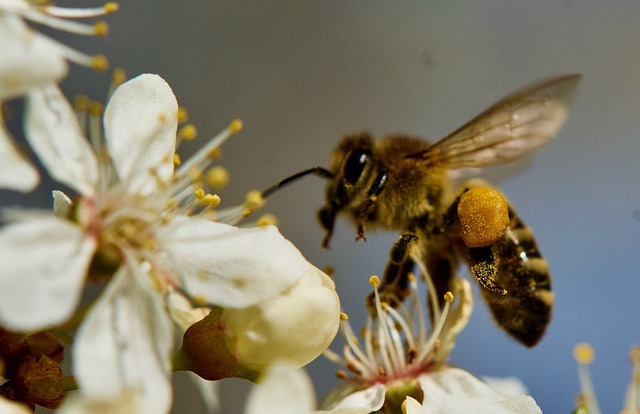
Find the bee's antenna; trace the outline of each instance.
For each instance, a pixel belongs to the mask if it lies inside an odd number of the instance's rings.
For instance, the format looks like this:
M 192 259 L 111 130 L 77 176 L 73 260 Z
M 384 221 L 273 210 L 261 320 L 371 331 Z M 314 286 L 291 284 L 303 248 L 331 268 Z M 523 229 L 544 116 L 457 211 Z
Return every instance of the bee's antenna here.
M 334 178 L 334 174 L 328 170 L 320 166 L 316 166 L 299 172 L 292 175 L 280 181 L 276 184 L 268 188 L 262 192 L 262 196 L 264 199 L 281 188 L 299 179 L 308 175 L 313 174 L 325 178 L 329 179 Z

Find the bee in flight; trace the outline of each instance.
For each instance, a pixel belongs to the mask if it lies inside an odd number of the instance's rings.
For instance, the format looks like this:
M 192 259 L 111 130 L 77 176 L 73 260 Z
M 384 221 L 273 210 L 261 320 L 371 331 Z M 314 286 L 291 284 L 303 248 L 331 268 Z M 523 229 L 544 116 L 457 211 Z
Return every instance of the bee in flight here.
M 407 276 L 419 260 L 432 278 L 439 298 L 443 297 L 460 263 L 464 261 L 481 287 L 480 291 L 498 325 L 511 336 L 526 346 L 532 347 L 541 339 L 550 320 L 554 297 L 546 261 L 541 255 L 532 233 L 500 192 L 478 178 L 456 183 L 456 177 L 466 170 L 511 162 L 525 158 L 552 140 L 566 119 L 569 105 L 581 75 L 572 74 L 549 79 L 518 91 L 504 98 L 447 136 L 434 143 L 404 135 L 391 135 L 375 140 L 365 132 L 344 137 L 335 150 L 329 168 L 315 167 L 295 174 L 263 192 L 266 197 L 282 186 L 309 174 L 316 174 L 328 179 L 325 204 L 319 212 L 320 222 L 327 232 L 322 245 L 327 248 L 338 214 L 346 214 L 355 224 L 357 240 L 364 240 L 367 229 L 380 228 L 402 232 L 391 249 L 380 290 L 391 305 L 402 301 L 406 297 Z

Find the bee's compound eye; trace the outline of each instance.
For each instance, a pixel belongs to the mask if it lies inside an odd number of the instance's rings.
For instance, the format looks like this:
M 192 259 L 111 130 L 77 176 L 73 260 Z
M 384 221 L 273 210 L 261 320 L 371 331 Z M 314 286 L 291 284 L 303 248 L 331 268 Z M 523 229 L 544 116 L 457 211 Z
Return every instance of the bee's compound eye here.
M 354 185 L 360 177 L 364 169 L 366 164 L 370 157 L 370 152 L 365 149 L 355 149 L 349 153 L 345 162 L 343 170 L 343 179 L 345 183 L 350 185 Z
M 509 223 L 508 203 L 502 194 L 498 191 L 489 187 L 477 187 L 469 190 L 462 195 L 459 201 L 457 211 L 461 226 L 463 240 L 468 247 L 481 247 L 488 246 L 496 242 L 505 232 Z

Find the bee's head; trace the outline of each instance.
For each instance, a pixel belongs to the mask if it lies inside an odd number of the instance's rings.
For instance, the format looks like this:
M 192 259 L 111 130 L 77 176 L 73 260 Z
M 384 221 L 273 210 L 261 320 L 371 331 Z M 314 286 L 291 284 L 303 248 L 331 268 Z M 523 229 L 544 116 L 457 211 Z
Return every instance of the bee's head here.
M 353 201 L 360 198 L 360 194 L 366 194 L 371 186 L 367 177 L 371 177 L 372 161 L 372 151 L 373 141 L 370 135 L 366 133 L 345 136 L 334 152 L 329 170 L 334 178 L 329 180 L 326 189 L 326 203 L 319 211 L 318 215 L 321 223 L 327 233 L 322 243 L 323 247 L 327 247 L 333 232 L 336 216 L 344 209 L 352 205 Z

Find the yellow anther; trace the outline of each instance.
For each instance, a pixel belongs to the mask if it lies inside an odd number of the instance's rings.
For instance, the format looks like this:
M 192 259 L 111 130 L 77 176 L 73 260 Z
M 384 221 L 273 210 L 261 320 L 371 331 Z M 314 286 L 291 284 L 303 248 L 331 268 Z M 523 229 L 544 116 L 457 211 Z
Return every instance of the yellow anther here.
M 380 282 L 379 276 L 373 275 L 369 278 L 369 283 L 375 288 L 377 288 L 379 286 Z
M 95 35 L 101 37 L 108 35 L 109 29 L 109 28 L 108 24 L 104 21 L 98 21 L 93 24 L 93 30 Z
M 192 124 L 185 124 L 178 132 L 178 138 L 181 139 L 188 141 L 192 140 L 196 138 L 198 132 L 196 127 Z
M 94 116 L 102 116 L 102 115 L 104 111 L 104 105 L 100 102 L 96 101 L 93 101 L 89 102 L 88 110 L 89 114 L 90 114 Z
M 88 108 L 90 104 L 90 100 L 88 96 L 86 95 L 76 95 L 73 100 L 75 109 L 79 111 L 86 111 Z
M 185 123 L 188 121 L 189 117 L 188 110 L 184 107 L 180 106 L 178 109 L 177 118 L 179 123 Z
M 181 163 L 181 159 L 179 155 L 180 154 L 175 153 L 173 157 L 173 162 L 174 166 L 179 166 Z
M 221 149 L 219 148 L 214 148 L 208 153 L 207 157 L 211 159 L 217 159 L 221 157 L 222 153 Z
M 446 292 L 444 296 L 444 300 L 449 303 L 451 303 L 454 299 L 454 295 L 450 292 Z
M 595 356 L 595 352 L 593 348 L 590 344 L 586 343 L 578 343 L 574 348 L 573 353 L 574 357 L 578 363 L 586 365 L 590 364 L 593 360 Z
M 109 63 L 107 58 L 105 55 L 99 54 L 91 57 L 91 68 L 97 71 L 102 72 L 106 71 L 109 67 Z
M 228 127 L 231 133 L 237 133 L 242 129 L 243 125 L 242 121 L 239 119 L 234 119 L 229 125 L 229 127 Z
M 111 77 L 112 84 L 115 86 L 118 86 L 122 84 L 127 80 L 126 71 L 122 68 L 117 68 L 113 70 Z
M 202 199 L 205 195 L 206 194 L 204 190 L 202 188 L 198 188 L 200 189 L 195 190 L 194 195 L 197 199 Z
M 415 282 L 417 280 L 415 274 L 413 272 L 409 272 L 408 275 L 408 281 L 411 282 Z
M 215 189 L 219 189 L 224 188 L 228 185 L 230 176 L 229 172 L 224 167 L 220 166 L 216 166 L 208 170 L 205 175 L 205 180 L 209 186 Z
M 246 209 L 250 210 L 252 212 L 257 210 L 264 206 L 266 200 L 262 196 L 261 192 L 257 190 L 253 190 L 248 192 L 246 196 L 244 205 Z
M 630 351 L 629 356 L 631 363 L 634 364 L 640 363 L 640 346 L 633 346 Z
M 257 225 L 262 227 L 270 225 L 276 226 L 278 225 L 278 221 L 275 215 L 271 214 L 264 214 L 257 219 L 256 222 Z
M 115 2 L 109 2 L 104 4 L 103 8 L 105 12 L 105 13 L 110 14 L 108 13 L 113 13 L 119 10 L 119 4 Z
M 207 194 L 201 199 L 201 203 L 210 207 L 213 208 L 217 207 L 220 203 L 221 201 L 220 197 L 216 194 Z
M 347 314 L 342 312 L 340 312 L 340 320 L 343 321 L 347 321 L 349 318 Z

